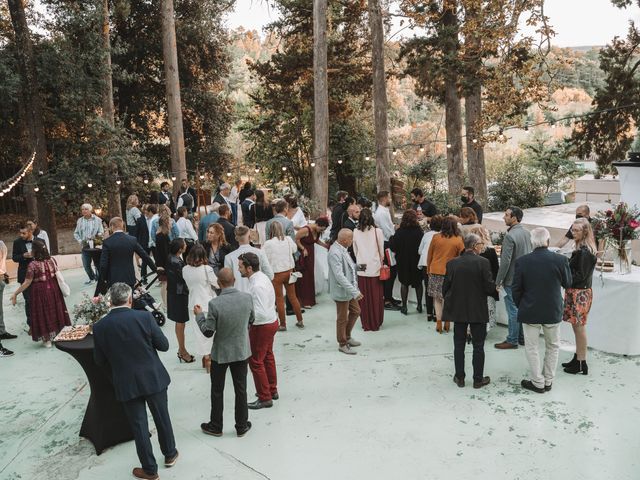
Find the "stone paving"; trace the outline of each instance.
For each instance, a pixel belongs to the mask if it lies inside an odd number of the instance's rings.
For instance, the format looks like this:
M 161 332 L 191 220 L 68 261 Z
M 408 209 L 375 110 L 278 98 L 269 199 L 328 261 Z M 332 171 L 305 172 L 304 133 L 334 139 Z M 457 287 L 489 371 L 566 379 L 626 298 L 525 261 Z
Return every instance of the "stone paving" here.
M 305 314 L 306 329 L 278 333 L 276 340 L 280 398 L 272 408 L 249 413 L 254 428 L 241 440 L 233 434 L 233 389 L 229 377 L 225 394 L 225 427 L 222 439 L 203 435 L 198 426 L 209 417 L 209 379 L 198 363 L 178 364 L 172 323 L 163 327 L 172 347 L 160 356 L 171 376 L 169 402 L 180 458 L 174 469 L 159 469 L 161 479 L 391 479 L 545 479 L 639 479 L 640 358 L 627 358 L 590 351 L 590 376 L 571 376 L 559 371 L 552 391 L 541 395 L 521 390 L 519 383 L 528 373 L 523 350 L 495 351 L 492 344 L 503 339 L 507 329 L 498 326 L 488 334 L 486 370 L 493 383 L 483 390 L 459 389 L 453 382 L 452 334 L 440 336 L 412 304 L 409 316 L 388 312 L 380 332 L 363 332 L 358 324 L 353 336 L 364 343 L 355 357 L 338 353 L 336 346 L 333 303 L 324 295 L 317 306 Z M 131 469 L 138 464 L 133 442 L 122 444 L 96 456 L 90 441 L 77 437 L 89 393 L 85 375 L 77 363 L 65 353 L 33 343 L 22 330 L 24 319 L 22 304 L 12 308 L 8 301 L 17 284 L 8 285 L 3 299 L 8 330 L 21 334 L 18 339 L 4 342 L 17 355 L 0 360 L 0 384 L 4 386 L 0 400 L 0 480 L 131 479 Z M 78 302 L 82 291 L 91 292 L 93 288 L 83 286 L 84 273 L 78 269 L 64 272 L 74 292 L 67 304 Z M 154 449 L 158 458 L 162 457 L 152 427 Z M 571 352 L 563 351 L 561 361 L 570 358 Z M 249 396 L 255 392 L 249 375 Z M 157 299 L 161 298 L 156 287 L 151 291 Z

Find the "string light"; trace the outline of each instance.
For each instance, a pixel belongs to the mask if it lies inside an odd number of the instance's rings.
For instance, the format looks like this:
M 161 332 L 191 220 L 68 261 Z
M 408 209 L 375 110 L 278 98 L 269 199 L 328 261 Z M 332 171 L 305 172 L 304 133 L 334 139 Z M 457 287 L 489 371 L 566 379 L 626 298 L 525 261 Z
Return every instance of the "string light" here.
M 424 153 L 425 149 L 424 145 L 421 144 L 419 148 L 419 151 L 422 153 Z
M 231 177 L 232 173 L 231 172 L 227 172 L 227 175 L 226 173 L 227 177 Z
M 478 139 L 476 138 L 475 137 L 472 141 L 472 143 L 476 144 L 478 143 Z
M 343 161 L 342 159 L 339 159 L 337 163 L 340 165 L 344 162 Z
M 148 184 L 149 182 L 150 181 L 146 178 L 144 178 L 143 181 L 144 184 Z
M 117 179 L 116 182 L 117 185 L 120 185 L 121 184 L 121 180 L 119 179 Z
M 310 166 L 313 167 L 317 166 L 316 165 L 316 163 L 315 162 L 311 162 Z
M 394 147 L 392 151 L 392 155 L 395 155 L 393 156 L 397 155 L 397 149 Z
M 40 188 L 39 190 L 39 187 L 36 186 L 34 189 L 34 193 L 35 191 L 36 193 L 39 192 Z
M 202 180 L 206 177 L 205 176 L 204 174 L 200 174 L 199 176 L 200 180 Z
M 259 173 L 260 169 L 259 165 L 256 165 L 254 170 L 256 174 Z
M 368 155 L 366 155 L 365 158 L 366 161 L 369 161 L 370 160 L 370 156 Z
M 285 166 L 284 167 L 283 165 L 282 170 L 284 173 L 287 169 L 287 167 Z
M 66 188 L 66 186 L 64 185 L 60 185 L 60 189 L 63 190 L 67 189 Z
M 451 145 L 450 143 L 446 145 L 447 150 L 448 149 L 451 149 L 452 147 L 452 143 Z
M 93 186 L 93 184 L 92 183 L 88 183 L 87 186 L 88 188 L 92 188 Z
M 172 175 L 171 178 L 171 180 L 175 182 L 177 178 L 175 175 Z

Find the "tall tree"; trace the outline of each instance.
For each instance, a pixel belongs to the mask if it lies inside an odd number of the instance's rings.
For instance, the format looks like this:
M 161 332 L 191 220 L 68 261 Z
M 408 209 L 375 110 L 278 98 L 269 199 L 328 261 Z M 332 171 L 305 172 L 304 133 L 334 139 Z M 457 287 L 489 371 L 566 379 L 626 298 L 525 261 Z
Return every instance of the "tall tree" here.
M 384 51 L 384 30 L 380 0 L 368 0 L 369 22 L 371 33 L 372 55 L 374 120 L 376 151 L 376 175 L 378 191 L 391 191 L 389 152 L 387 111 L 388 107 L 387 96 Z
M 48 157 L 41 96 L 32 41 L 30 35 L 25 10 L 25 0 L 8 0 L 10 15 L 15 34 L 15 41 L 17 49 L 18 62 L 22 85 L 22 95 L 25 106 L 26 122 L 31 150 L 35 155 L 34 165 L 36 171 L 46 173 L 48 169 Z M 40 191 L 36 194 L 37 202 L 37 213 L 39 222 L 43 229 L 49 232 L 50 238 L 51 253 L 57 254 L 58 248 L 56 219 L 51 205 Z
M 314 215 L 325 212 L 328 200 L 329 132 L 329 111 L 327 43 L 327 11 L 328 5 L 327 0 L 313 0 L 313 64 L 314 86 L 314 142 L 313 155 L 315 167 L 311 185 L 311 199 L 316 203 Z
M 172 172 L 178 178 L 187 178 L 187 174 L 181 100 L 175 22 L 175 17 L 173 0 L 162 0 L 162 24 L 163 50 L 168 117 Z M 173 189 L 175 194 L 179 191 L 179 182 L 174 182 Z
M 102 114 L 105 121 L 111 128 L 115 128 L 115 112 L 113 94 L 113 85 L 112 76 L 110 15 L 109 0 L 102 0 L 102 25 L 101 34 L 103 45 L 104 66 L 103 71 Z M 106 169 L 110 174 L 109 176 L 113 182 L 112 188 L 107 190 L 107 199 L 109 214 L 112 216 L 117 216 L 122 217 L 122 212 L 120 195 L 121 189 L 120 184 L 115 183 L 115 179 L 118 175 L 117 165 L 110 162 L 109 165 L 105 165 Z

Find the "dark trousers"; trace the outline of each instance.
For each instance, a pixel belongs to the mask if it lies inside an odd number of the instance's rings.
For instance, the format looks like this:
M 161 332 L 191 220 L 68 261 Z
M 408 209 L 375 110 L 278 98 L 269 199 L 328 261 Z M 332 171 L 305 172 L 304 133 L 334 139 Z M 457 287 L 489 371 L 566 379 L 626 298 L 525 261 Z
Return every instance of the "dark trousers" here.
M 123 402 L 124 410 L 130 424 L 134 437 L 137 453 L 143 469 L 147 474 L 153 475 L 157 473 L 158 467 L 154 456 L 150 439 L 146 407 L 148 405 L 156 426 L 161 451 L 165 457 L 172 457 L 177 453 L 174 436 L 168 410 L 167 389 L 160 392 Z
M 27 325 L 31 327 L 31 321 L 30 317 L 31 309 L 31 300 L 30 296 L 31 292 L 30 287 L 28 288 L 22 292 L 23 298 L 25 302 L 25 310 Z
M 144 260 L 142 260 L 141 271 L 141 275 L 142 279 L 146 279 L 147 275 L 148 263 Z M 153 249 L 150 247 L 143 247 L 145 251 L 147 254 L 151 254 Z
M 247 383 L 246 385 L 248 367 L 246 360 L 242 361 L 220 364 L 214 361 L 212 363 L 210 375 L 211 375 L 211 413 L 210 417 L 211 425 L 216 431 L 222 431 L 223 424 L 224 392 L 226 373 L 228 367 L 231 373 L 235 394 L 235 427 L 237 431 L 242 431 L 246 430 L 248 417 L 247 396 Z
M 390 278 L 384 282 L 384 298 L 385 302 L 390 303 L 393 299 L 393 289 L 397 275 L 397 266 L 390 266 Z M 384 242 L 384 247 L 385 251 L 389 246 L 389 242 Z M 388 266 L 388 263 L 385 254 L 385 259 L 384 263 Z
M 474 381 L 479 381 L 483 378 L 484 360 L 485 362 L 484 344 L 487 332 L 485 323 L 460 323 L 456 322 L 454 325 L 454 351 L 455 373 L 458 378 L 465 379 L 465 347 L 467 336 L 468 327 L 470 327 L 473 349 L 473 377 Z
M 431 316 L 435 317 L 435 307 L 434 303 L 433 298 L 427 294 L 428 290 L 429 278 L 426 266 L 423 270 L 423 276 L 424 288 L 425 296 L 426 310 L 427 315 L 431 315 Z

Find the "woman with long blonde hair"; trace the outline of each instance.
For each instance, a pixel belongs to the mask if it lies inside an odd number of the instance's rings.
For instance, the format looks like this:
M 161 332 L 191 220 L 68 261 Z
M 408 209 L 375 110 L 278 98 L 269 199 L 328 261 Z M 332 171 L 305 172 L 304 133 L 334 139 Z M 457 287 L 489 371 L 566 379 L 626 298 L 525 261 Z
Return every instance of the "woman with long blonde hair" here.
M 139 208 L 139 200 L 137 195 L 133 194 L 128 197 L 126 204 L 126 223 L 127 233 L 133 236 L 137 236 L 137 222 L 138 218 L 140 218 L 142 214 Z
M 588 375 L 588 366 L 586 361 L 587 347 L 586 322 L 593 301 L 592 284 L 592 278 L 597 260 L 597 248 L 591 224 L 584 217 L 574 220 L 571 230 L 575 243 L 575 247 L 569 263 L 572 275 L 572 283 L 571 288 L 566 289 L 563 316 L 563 320 L 571 324 L 574 332 L 576 345 L 576 353 L 571 361 L 562 364 L 566 373 Z

